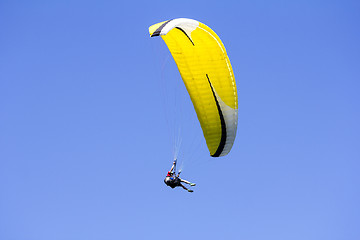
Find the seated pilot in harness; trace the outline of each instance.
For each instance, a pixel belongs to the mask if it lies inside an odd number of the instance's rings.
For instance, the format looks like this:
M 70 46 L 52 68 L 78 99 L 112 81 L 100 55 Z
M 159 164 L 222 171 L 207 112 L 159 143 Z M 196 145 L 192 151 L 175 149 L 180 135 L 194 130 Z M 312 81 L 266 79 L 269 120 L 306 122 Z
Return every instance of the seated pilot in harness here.
M 179 178 L 181 171 L 176 175 L 176 171 L 174 170 L 176 167 L 176 160 L 175 160 L 170 170 L 167 174 L 164 180 L 165 184 L 172 188 L 178 187 L 181 186 L 181 187 L 189 192 L 193 192 L 193 190 L 186 188 L 182 183 L 182 182 L 190 185 L 191 186 L 195 186 L 196 184 L 183 179 Z

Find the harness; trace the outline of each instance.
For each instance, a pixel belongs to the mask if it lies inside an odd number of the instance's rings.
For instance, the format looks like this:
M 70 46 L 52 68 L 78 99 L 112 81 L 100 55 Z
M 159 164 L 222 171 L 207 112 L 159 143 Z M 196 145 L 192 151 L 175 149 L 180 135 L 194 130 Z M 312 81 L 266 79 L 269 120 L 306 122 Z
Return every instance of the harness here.
M 181 182 L 179 178 L 176 175 L 176 161 L 178 160 L 175 160 L 174 168 L 173 168 L 172 172 L 169 172 L 173 174 L 167 178 L 171 179 L 169 180 L 171 181 L 166 181 L 166 177 L 164 181 L 166 184 L 172 188 L 175 188 L 176 186 L 180 186 L 180 182 Z

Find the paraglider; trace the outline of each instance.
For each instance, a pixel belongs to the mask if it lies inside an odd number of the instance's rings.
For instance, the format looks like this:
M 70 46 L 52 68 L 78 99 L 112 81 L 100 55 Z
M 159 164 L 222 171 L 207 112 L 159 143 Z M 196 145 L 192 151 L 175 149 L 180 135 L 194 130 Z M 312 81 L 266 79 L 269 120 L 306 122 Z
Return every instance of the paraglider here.
M 195 186 L 196 184 L 180 178 L 179 176 L 180 176 L 181 171 L 178 172 L 178 174 L 176 174 L 176 161 L 175 159 L 171 168 L 168 172 L 164 180 L 165 184 L 172 188 L 178 187 L 182 187 L 184 189 L 189 192 L 193 192 L 193 190 L 187 188 L 181 183 L 185 183 L 191 186 Z
M 207 146 L 211 156 L 216 157 L 224 156 L 228 154 L 232 147 L 236 136 L 238 116 L 238 100 L 236 84 L 231 64 L 224 46 L 220 39 L 213 30 L 204 24 L 195 20 L 184 18 L 178 18 L 155 24 L 149 27 L 149 32 L 151 37 L 160 36 L 166 44 L 176 64 L 196 112 L 197 117 L 200 123 Z

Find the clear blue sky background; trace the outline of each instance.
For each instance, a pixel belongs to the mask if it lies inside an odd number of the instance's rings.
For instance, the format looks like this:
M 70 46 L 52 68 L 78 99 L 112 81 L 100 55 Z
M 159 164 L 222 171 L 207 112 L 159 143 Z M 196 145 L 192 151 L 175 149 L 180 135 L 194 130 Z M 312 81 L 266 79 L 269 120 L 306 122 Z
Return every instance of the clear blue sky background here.
M 164 239 L 173 237 L 177 239 L 316 240 L 360 240 L 360 93 L 360 1 L 253 1 L 49 1 L 2 1 L 0 5 L 0 240 L 63 240 Z M 199 149 L 198 163 L 183 171 L 184 177 L 197 183 L 192 194 L 179 189 L 170 189 L 164 185 L 163 178 L 171 163 L 172 148 L 166 128 L 161 90 L 161 66 L 156 49 L 165 47 L 160 38 L 149 38 L 148 27 L 154 23 L 178 17 L 192 18 L 207 24 L 221 37 L 230 57 L 237 82 L 239 98 L 239 125 L 234 147 L 227 157 L 211 160 L 203 143 Z M 181 81 L 176 68 L 165 68 L 171 81 Z M 197 132 L 199 125 L 195 123 L 187 130 Z M 194 114 L 189 107 L 187 114 Z

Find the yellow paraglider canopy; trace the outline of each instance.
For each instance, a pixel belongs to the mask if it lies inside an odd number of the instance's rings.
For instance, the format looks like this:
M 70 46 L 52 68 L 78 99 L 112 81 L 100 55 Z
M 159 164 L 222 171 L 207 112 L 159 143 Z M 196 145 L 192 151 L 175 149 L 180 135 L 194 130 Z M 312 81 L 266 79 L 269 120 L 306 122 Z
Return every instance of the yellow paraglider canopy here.
M 211 156 L 216 157 L 225 155 L 229 153 L 233 145 L 236 136 L 238 113 L 238 105 L 236 84 L 232 68 L 224 46 L 215 32 L 205 25 L 195 20 L 183 18 L 180 18 L 158 23 L 153 25 L 149 28 L 150 36 L 161 36 L 168 47 L 175 61 L 190 96 L 202 128 L 205 139 Z

